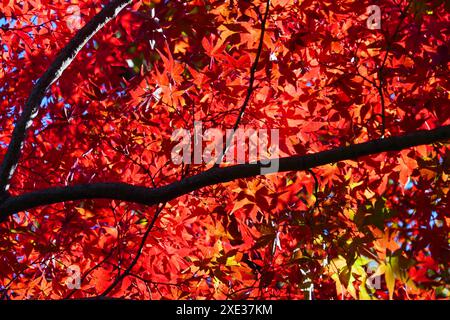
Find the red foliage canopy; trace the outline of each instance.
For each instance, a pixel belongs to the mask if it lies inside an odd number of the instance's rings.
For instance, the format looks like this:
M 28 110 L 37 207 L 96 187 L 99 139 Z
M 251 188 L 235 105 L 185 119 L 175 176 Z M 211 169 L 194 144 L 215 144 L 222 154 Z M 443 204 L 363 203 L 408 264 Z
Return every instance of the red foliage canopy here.
M 108 296 L 135 299 L 303 299 L 429 299 L 449 297 L 449 187 L 450 149 L 449 75 L 450 18 L 448 1 L 402 0 L 357 1 L 273 0 L 269 1 L 139 0 L 87 1 L 3 0 L 0 15 L 0 162 L 0 297 L 4 299 L 54 299 Z M 272 164 L 280 157 L 277 170 L 264 171 L 263 155 L 244 164 L 203 162 L 178 164 L 173 160 L 174 132 L 181 129 L 194 133 L 200 120 L 204 129 L 225 129 L 279 130 L 278 155 L 268 152 Z M 222 147 L 230 147 L 231 137 Z

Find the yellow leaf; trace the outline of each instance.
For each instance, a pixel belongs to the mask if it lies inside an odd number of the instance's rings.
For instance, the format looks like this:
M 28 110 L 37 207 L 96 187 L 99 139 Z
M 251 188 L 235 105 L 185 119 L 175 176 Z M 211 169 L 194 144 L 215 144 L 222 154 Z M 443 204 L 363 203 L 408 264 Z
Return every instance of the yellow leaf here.
M 389 299 L 392 300 L 395 286 L 395 277 L 394 272 L 391 265 L 389 264 L 387 264 L 385 270 L 385 279 L 386 283 L 389 293 Z
M 87 219 L 92 218 L 94 215 L 95 214 L 91 211 L 84 208 L 78 207 L 76 207 L 75 210 L 83 217 Z
M 359 186 L 364 183 L 364 181 L 361 181 L 357 182 L 351 182 L 349 186 L 350 186 L 351 191 L 352 190 L 356 187 Z
M 228 257 L 226 261 L 226 265 L 227 267 L 236 266 L 240 266 L 240 263 L 235 260 L 236 256 L 231 256 L 233 257 Z
M 293 180 L 288 177 L 286 179 L 286 186 L 289 186 L 293 184 L 295 182 Z
M 146 218 L 142 218 L 140 219 L 135 223 L 140 225 L 142 226 L 146 226 L 148 223 L 148 219 Z
M 359 295 L 359 299 L 362 300 L 372 300 L 372 298 L 368 293 L 366 288 L 365 285 L 362 285 L 360 288 Z M 365 277 L 364 278 L 363 276 L 362 281 L 364 284 L 367 278 Z
M 337 296 L 342 296 L 343 294 L 343 286 L 341 282 L 340 281 L 339 277 L 337 273 L 333 273 L 335 274 L 332 274 L 331 278 L 335 281 Z
M 179 41 L 181 42 L 176 43 L 174 50 L 174 53 L 185 53 L 187 48 L 189 48 L 189 44 L 183 41 Z
M 356 290 L 352 282 L 349 281 L 349 284 L 347 288 L 347 292 L 350 293 L 350 294 L 356 301 L 357 297 Z M 351 280 L 353 279 L 352 277 Z

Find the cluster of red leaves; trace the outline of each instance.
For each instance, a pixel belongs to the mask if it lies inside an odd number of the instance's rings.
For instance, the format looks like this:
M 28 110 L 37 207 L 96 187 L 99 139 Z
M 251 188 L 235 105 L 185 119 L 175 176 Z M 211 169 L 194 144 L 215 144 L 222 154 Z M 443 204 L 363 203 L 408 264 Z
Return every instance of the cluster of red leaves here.
M 449 297 L 448 240 L 450 219 L 448 215 L 450 152 L 447 146 L 438 144 L 321 167 L 311 173 L 297 172 L 240 180 L 196 191 L 167 203 L 149 236 L 137 264 L 111 294 L 115 296 L 138 299 L 183 298 L 205 299 L 226 298 L 379 298 L 416 299 Z M 23 155 L 11 185 L 12 194 L 59 185 L 107 181 L 118 181 L 147 186 L 161 186 L 204 170 L 206 165 L 177 166 L 171 162 L 172 134 L 178 128 L 192 129 L 195 121 L 202 121 L 205 128 L 231 129 L 248 90 L 249 72 L 257 51 L 265 1 L 140 0 L 135 2 L 90 40 L 74 62 L 48 92 L 25 144 Z M 383 15 L 382 30 L 368 30 L 366 8 L 372 1 L 305 1 L 272 0 L 261 55 L 255 75 L 255 89 L 241 125 L 249 128 L 280 128 L 280 155 L 306 154 L 381 137 L 383 123 L 386 136 L 449 124 L 449 8 L 445 1 L 377 1 Z M 0 295 L 10 299 L 85 297 L 100 295 L 132 261 L 155 209 L 115 201 L 91 200 L 57 204 L 14 215 L 14 219 L 0 226 Z M 0 160 L 6 151 L 14 123 L 34 83 L 75 32 L 72 17 L 75 11 L 83 25 L 102 7 L 93 1 L 3 1 L 0 17 L 1 54 L 0 85 Z M 83 279 L 80 290 L 71 290 L 66 284 L 68 266 L 78 265 Z M 366 286 L 369 264 L 382 279 L 379 289 Z

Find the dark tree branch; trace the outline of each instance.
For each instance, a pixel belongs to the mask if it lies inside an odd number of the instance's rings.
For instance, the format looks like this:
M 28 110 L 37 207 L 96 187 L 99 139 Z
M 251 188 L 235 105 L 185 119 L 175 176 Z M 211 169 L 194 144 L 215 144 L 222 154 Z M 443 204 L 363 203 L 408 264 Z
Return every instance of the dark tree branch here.
M 19 161 L 22 147 L 26 137 L 26 132 L 32 123 L 33 118 L 37 115 L 39 107 L 47 89 L 60 77 L 63 72 L 72 62 L 83 47 L 105 24 L 118 15 L 122 9 L 132 2 L 132 0 L 112 0 L 109 4 L 105 5 L 103 9 L 82 28 L 77 33 L 61 51 L 54 61 L 34 86 L 21 114 L 15 125 L 9 145 L 5 156 L 0 167 L 0 202 L 6 197 L 10 179 L 13 175 Z
M 445 141 L 450 139 L 450 124 L 428 131 L 418 131 L 401 136 L 379 139 L 364 143 L 344 147 L 340 147 L 312 154 L 299 155 L 271 160 L 268 166 L 258 162 L 219 168 L 215 167 L 202 173 L 198 174 L 159 188 L 149 188 L 141 186 L 135 186 L 123 183 L 101 183 L 51 188 L 40 190 L 9 198 L 0 204 L 0 221 L 4 221 L 9 216 L 20 211 L 28 210 L 35 207 L 68 201 L 99 198 L 133 202 L 148 205 L 153 205 L 166 202 L 185 194 L 204 187 L 220 183 L 228 182 L 236 179 L 252 177 L 261 175 L 261 169 L 266 173 L 306 170 L 316 167 L 345 160 L 355 160 L 360 157 L 390 151 L 397 151 L 411 147 Z

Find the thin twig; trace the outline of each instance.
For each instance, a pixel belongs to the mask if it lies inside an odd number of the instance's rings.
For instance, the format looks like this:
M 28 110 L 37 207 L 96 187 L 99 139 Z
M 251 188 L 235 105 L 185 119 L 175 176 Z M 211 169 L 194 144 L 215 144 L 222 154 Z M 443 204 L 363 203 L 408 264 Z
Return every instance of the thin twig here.
M 413 1 L 409 1 L 407 6 L 405 8 L 401 13 L 400 19 L 392 36 L 390 39 L 387 39 L 387 46 L 385 54 L 382 63 L 378 69 L 377 73 L 379 82 L 376 86 L 375 86 L 379 94 L 381 101 L 381 110 L 382 108 L 381 115 L 382 120 L 381 131 L 381 136 L 383 139 L 385 135 L 386 125 L 386 115 L 385 111 L 386 109 L 386 105 L 383 90 L 385 83 L 383 73 L 388 57 L 392 48 L 392 44 L 397 36 L 400 30 L 402 24 L 407 15 L 407 13 Z
M 121 275 L 117 277 L 111 285 L 106 289 L 105 289 L 103 293 L 98 296 L 101 297 L 105 297 L 126 277 L 130 274 L 133 268 L 137 263 L 142 253 L 147 239 L 160 214 L 165 206 L 164 202 L 156 211 L 151 222 L 150 223 L 142 238 L 140 245 L 136 254 L 133 260 L 128 267 Z
M 255 59 L 250 70 L 250 76 L 249 83 L 246 96 L 232 130 L 227 140 L 222 152 L 219 157 L 214 167 L 218 167 L 222 161 L 231 144 L 234 135 L 239 126 L 241 120 L 250 101 L 254 88 L 255 75 L 257 70 L 258 64 L 262 51 L 264 41 L 264 37 L 266 26 L 267 19 L 269 14 L 270 0 L 267 0 L 266 5 L 266 10 L 262 21 L 261 22 L 261 32 L 259 42 Z

